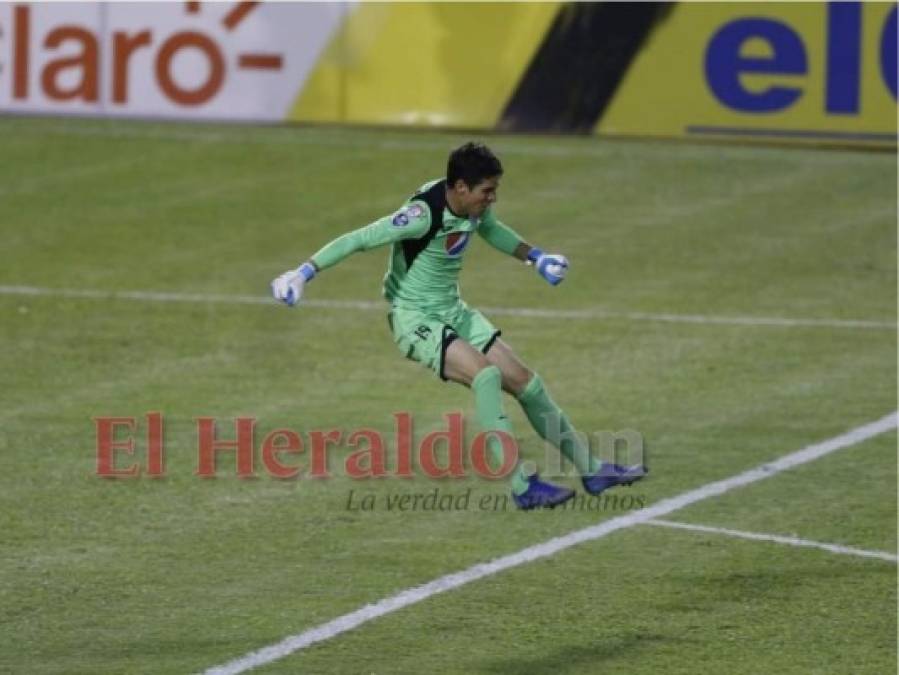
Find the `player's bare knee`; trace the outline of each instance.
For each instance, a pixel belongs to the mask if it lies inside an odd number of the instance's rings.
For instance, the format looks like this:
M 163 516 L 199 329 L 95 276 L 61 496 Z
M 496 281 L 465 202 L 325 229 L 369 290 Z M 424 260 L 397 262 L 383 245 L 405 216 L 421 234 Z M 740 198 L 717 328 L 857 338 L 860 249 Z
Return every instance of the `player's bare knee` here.
M 531 380 L 534 375 L 532 371 L 525 367 L 519 367 L 503 373 L 503 390 L 510 394 L 517 397 L 526 389 Z
M 484 356 L 479 354 L 479 357 L 474 362 L 474 372 L 472 376 L 472 380 L 479 375 L 481 375 L 486 369 L 491 369 L 491 374 L 494 370 L 498 373 L 500 372 L 498 368 L 487 360 Z
M 444 378 L 470 386 L 479 373 L 491 365 L 484 355 L 463 341 L 456 339 L 448 346 L 444 367 Z

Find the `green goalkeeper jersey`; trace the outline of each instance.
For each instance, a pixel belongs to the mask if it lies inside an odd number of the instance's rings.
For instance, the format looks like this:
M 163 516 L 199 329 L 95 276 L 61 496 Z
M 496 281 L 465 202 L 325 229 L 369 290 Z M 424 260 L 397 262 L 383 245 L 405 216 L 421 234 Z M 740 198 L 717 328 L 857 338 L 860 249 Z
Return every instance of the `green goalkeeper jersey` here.
M 497 249 L 512 255 L 522 240 L 515 232 L 495 218 L 489 207 L 480 218 L 459 217 L 451 211 L 446 200 L 446 180 L 434 180 L 423 185 L 399 210 L 364 227 L 335 239 L 312 256 L 313 263 L 321 270 L 334 265 L 355 252 L 392 244 L 387 272 L 384 278 L 383 291 L 385 298 L 395 306 L 438 314 L 451 309 L 460 301 L 458 278 L 464 256 L 472 235 L 476 232 Z

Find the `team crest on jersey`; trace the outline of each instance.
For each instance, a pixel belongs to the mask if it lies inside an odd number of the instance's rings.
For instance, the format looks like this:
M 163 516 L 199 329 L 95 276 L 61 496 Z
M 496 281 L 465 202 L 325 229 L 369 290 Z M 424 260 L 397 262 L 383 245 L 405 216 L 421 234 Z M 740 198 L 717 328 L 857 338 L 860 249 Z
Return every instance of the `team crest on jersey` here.
M 447 235 L 444 242 L 445 250 L 448 256 L 453 257 L 460 256 L 469 242 L 470 232 L 454 232 Z

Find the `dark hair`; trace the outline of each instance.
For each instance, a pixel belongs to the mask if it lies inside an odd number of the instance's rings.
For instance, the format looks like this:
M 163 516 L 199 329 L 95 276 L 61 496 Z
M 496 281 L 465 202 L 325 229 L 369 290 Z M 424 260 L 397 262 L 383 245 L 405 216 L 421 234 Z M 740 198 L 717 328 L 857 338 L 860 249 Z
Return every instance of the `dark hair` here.
M 447 167 L 447 186 L 452 188 L 459 179 L 463 180 L 469 188 L 473 188 L 486 179 L 504 174 L 501 162 L 485 144 L 469 142 L 454 150 L 450 155 Z

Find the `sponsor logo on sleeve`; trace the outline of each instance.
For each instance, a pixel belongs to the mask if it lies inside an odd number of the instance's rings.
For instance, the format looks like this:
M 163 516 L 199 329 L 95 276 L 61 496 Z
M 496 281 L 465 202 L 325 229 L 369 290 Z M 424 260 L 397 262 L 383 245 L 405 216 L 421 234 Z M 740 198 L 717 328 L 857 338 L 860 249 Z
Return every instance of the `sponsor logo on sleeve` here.
M 421 204 L 413 203 L 412 204 L 405 206 L 394 215 L 391 221 L 393 226 L 398 227 L 406 227 L 412 219 L 419 219 L 425 217 L 425 212 L 424 208 Z

